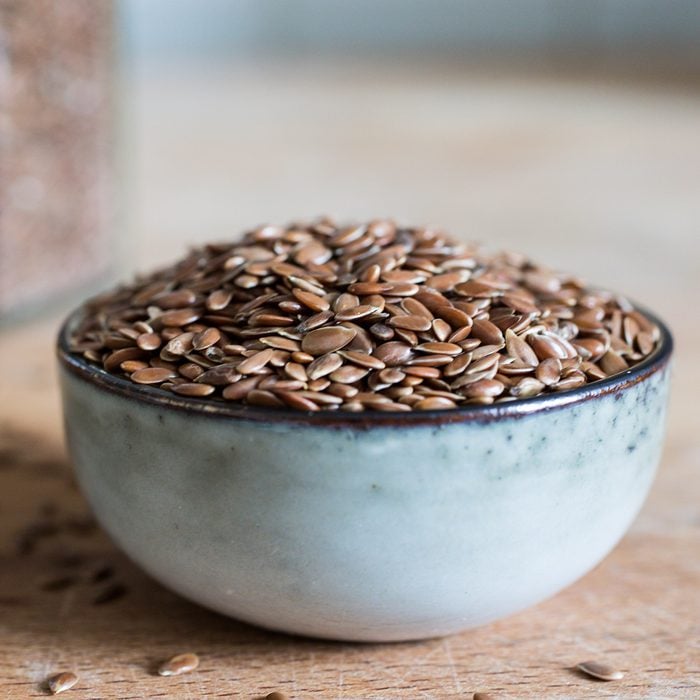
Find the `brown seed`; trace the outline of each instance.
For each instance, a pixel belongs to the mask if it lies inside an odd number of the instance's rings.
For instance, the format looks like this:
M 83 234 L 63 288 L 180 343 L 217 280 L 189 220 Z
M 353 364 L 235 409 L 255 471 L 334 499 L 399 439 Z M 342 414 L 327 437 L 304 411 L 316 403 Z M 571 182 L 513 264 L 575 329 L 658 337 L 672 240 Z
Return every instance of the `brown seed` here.
M 594 678 L 605 681 L 610 681 L 619 680 L 624 677 L 624 673 L 604 663 L 595 661 L 586 661 L 577 664 L 577 669 L 587 675 Z
M 368 374 L 369 370 L 363 367 L 359 367 L 348 365 L 346 365 L 337 369 L 330 374 L 330 379 L 334 382 L 344 384 L 349 384 L 354 383 L 360 380 Z
M 154 367 L 150 367 L 134 372 L 131 376 L 131 380 L 140 384 L 158 384 L 170 379 L 177 377 L 177 373 L 170 369 Z
M 376 307 L 369 305 L 359 305 L 336 313 L 336 319 L 340 321 L 347 321 L 359 319 L 373 314 L 377 311 Z
M 162 293 L 153 298 L 153 303 L 163 309 L 172 309 L 190 306 L 194 304 L 197 298 L 193 291 L 186 289 L 182 289 L 174 291 Z
M 560 379 L 562 368 L 561 361 L 557 358 L 549 358 L 542 361 L 538 366 L 536 370 L 536 378 L 546 386 L 551 386 L 557 383 Z
M 197 321 L 200 317 L 200 313 L 191 308 L 183 308 L 164 312 L 159 318 L 160 322 L 165 326 L 181 327 Z
M 289 700 L 288 696 L 283 693 L 278 691 L 275 691 L 270 693 L 266 696 L 265 700 Z
M 465 396 L 469 398 L 496 397 L 503 393 L 505 388 L 503 384 L 497 380 L 493 379 L 482 379 L 480 380 L 469 384 L 462 390 Z
M 107 371 L 112 372 L 117 371 L 123 362 L 140 359 L 144 356 L 144 352 L 139 347 L 130 347 L 117 350 L 108 355 L 104 361 L 104 367 Z
M 215 391 L 215 386 L 203 383 L 183 383 L 174 386 L 172 389 L 175 393 L 185 396 L 192 397 L 204 397 L 210 395 Z
M 138 336 L 136 340 L 138 347 L 145 351 L 152 351 L 158 349 L 160 346 L 162 341 L 159 335 L 152 332 L 143 333 Z
M 444 367 L 443 374 L 447 377 L 457 376 L 466 370 L 473 358 L 472 353 L 463 353 L 457 357 Z
M 430 320 L 424 316 L 420 315 L 403 315 L 391 317 L 388 322 L 392 327 L 415 331 L 426 331 L 430 329 L 432 324 Z
M 310 354 L 315 356 L 337 351 L 349 344 L 357 333 L 353 330 L 343 326 L 333 326 L 330 327 L 313 330 L 303 337 L 302 342 L 302 350 Z
M 328 353 L 317 358 L 305 368 L 309 379 L 314 380 L 326 376 L 340 367 L 343 363 L 342 357 L 336 353 Z
M 413 405 L 414 410 L 443 410 L 456 408 L 457 404 L 452 400 L 442 397 L 436 396 L 432 396 L 420 400 Z
M 611 350 L 610 350 L 604 354 L 600 361 L 600 367 L 609 376 L 627 370 L 628 366 L 625 360 L 617 353 Z
M 294 352 L 300 350 L 300 345 L 297 341 L 287 338 L 279 336 L 269 336 L 267 337 L 260 338 L 260 342 L 267 346 L 276 349 L 284 350 L 290 352 Z
M 211 292 L 206 301 L 206 307 L 211 311 L 219 311 L 225 309 L 230 304 L 234 294 L 228 290 L 221 289 Z
M 409 360 L 407 364 L 411 366 L 422 366 L 437 367 L 447 365 L 452 362 L 452 356 L 445 354 L 426 354 L 417 356 Z
M 411 297 L 407 297 L 401 301 L 401 307 L 407 314 L 412 315 L 424 316 L 426 318 L 432 321 L 434 317 L 431 311 L 426 306 L 416 299 Z
M 321 296 L 314 293 L 296 288 L 293 288 L 292 292 L 296 299 L 297 299 L 308 308 L 314 311 L 319 312 L 328 310 L 330 306 L 329 302 Z
M 516 382 L 510 389 L 510 395 L 520 398 L 526 398 L 540 394 L 544 390 L 545 386 L 544 382 L 532 377 L 524 377 Z
M 78 676 L 72 672 L 63 672 L 52 676 L 48 679 L 47 684 L 49 691 L 54 695 L 71 689 L 78 683 Z
M 333 305 L 333 309 L 336 313 L 343 312 L 356 307 L 360 304 L 360 299 L 356 295 L 345 293 L 341 293 L 336 299 Z
M 460 346 L 452 343 L 442 342 L 429 342 L 418 345 L 415 349 L 422 352 L 434 354 L 455 356 L 461 354 L 463 351 Z
M 204 371 L 199 368 L 200 371 L 198 375 L 195 370 L 188 370 L 188 373 L 184 375 L 189 379 L 198 379 L 196 381 L 215 386 L 225 386 L 234 383 L 241 379 L 241 375 L 234 364 L 223 364 Z M 180 367 L 180 373 L 182 374 L 183 367 Z
M 246 402 L 252 405 L 276 408 L 280 408 L 284 406 L 284 403 L 271 392 L 266 390 L 252 389 L 246 396 Z
M 412 350 L 410 346 L 401 342 L 391 341 L 380 345 L 374 351 L 373 356 L 381 361 L 387 366 L 398 366 L 406 363 L 412 356 Z
M 280 391 L 276 394 L 281 397 L 285 404 L 296 409 L 306 411 L 319 411 L 319 406 L 309 399 L 294 392 L 286 391 Z
M 453 328 L 471 327 L 473 322 L 470 316 L 462 310 L 446 304 L 442 304 L 436 306 L 432 309 L 435 315 L 447 322 Z
M 233 401 L 238 401 L 246 397 L 250 391 L 253 391 L 262 378 L 258 376 L 253 376 L 255 377 L 246 378 L 225 387 L 222 392 L 222 398 Z
M 504 336 L 499 328 L 488 320 L 473 320 L 473 325 L 471 331 L 471 336 L 477 338 L 486 344 L 494 344 L 499 345 L 504 343 Z
M 174 676 L 179 675 L 193 671 L 199 666 L 199 659 L 197 655 L 193 653 L 184 653 L 174 656 L 161 664 L 158 669 L 159 676 Z
M 202 350 L 216 344 L 221 338 L 221 332 L 216 328 L 207 328 L 194 336 L 192 340 L 192 347 L 196 350 Z
M 497 696 L 491 693 L 481 692 L 475 692 L 473 695 L 473 700 L 498 700 Z
M 393 384 L 397 383 L 401 381 L 406 377 L 405 373 L 395 368 L 387 368 L 378 372 L 378 376 L 382 383 Z
M 274 351 L 271 347 L 256 353 L 247 358 L 236 367 L 237 371 L 241 374 L 252 374 L 257 372 L 261 369 L 273 358 Z
M 193 346 L 194 333 L 186 332 L 187 333 L 182 333 L 171 339 L 166 345 L 161 352 L 161 358 L 165 360 L 171 361 L 175 360 L 191 351 Z
M 145 362 L 137 360 L 128 360 L 121 363 L 120 367 L 124 372 L 131 373 L 135 371 L 149 367 L 149 365 Z
M 360 295 L 383 294 L 390 291 L 393 285 L 391 283 L 373 282 L 361 282 L 350 285 L 347 290 L 353 294 Z
M 363 367 L 367 367 L 371 369 L 382 369 L 386 366 L 383 361 L 376 357 L 363 352 L 351 350 L 345 350 L 338 353 L 344 358 Z
M 452 329 L 448 323 L 442 319 L 439 318 L 432 321 L 432 330 L 439 342 L 446 342 L 452 333 Z
M 505 338 L 506 348 L 509 354 L 524 364 L 536 367 L 539 363 L 538 357 L 529 345 L 521 338 L 515 334 L 512 330 L 508 329 L 505 333 Z

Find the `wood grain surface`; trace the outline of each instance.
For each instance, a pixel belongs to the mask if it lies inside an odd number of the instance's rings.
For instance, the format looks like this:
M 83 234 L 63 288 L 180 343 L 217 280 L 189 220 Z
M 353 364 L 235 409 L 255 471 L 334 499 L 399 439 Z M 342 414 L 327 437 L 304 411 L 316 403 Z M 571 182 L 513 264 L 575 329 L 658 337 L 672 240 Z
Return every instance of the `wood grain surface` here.
M 46 696 L 44 681 L 52 673 L 73 669 L 81 679 L 65 698 L 259 698 L 276 689 L 293 698 L 470 698 L 474 691 L 488 691 L 500 698 L 700 698 L 700 445 L 697 414 L 700 268 L 699 259 L 700 93 L 647 85 L 625 86 L 570 79 L 474 76 L 455 68 L 383 71 L 256 67 L 205 77 L 141 76 L 137 81 L 128 142 L 140 144 L 127 168 L 138 194 L 130 199 L 131 237 L 125 246 L 125 271 L 174 257 L 185 240 L 221 236 L 256 222 L 330 210 L 342 216 L 392 213 L 405 220 L 446 223 L 463 236 L 516 247 L 630 293 L 669 320 L 677 340 L 672 406 L 661 470 L 645 508 L 627 536 L 600 566 L 555 598 L 505 620 L 449 638 L 390 645 L 339 644 L 278 635 L 241 624 L 195 606 L 162 588 L 128 561 L 96 526 L 74 483 L 64 450 L 51 342 L 64 307 L 0 334 L 0 697 L 12 700 Z M 187 650 L 201 656 L 200 669 L 184 677 L 160 678 L 154 672 L 160 660 Z M 571 668 L 586 659 L 602 659 L 627 672 L 622 681 L 604 683 L 586 678 Z M 286 138 L 262 121 L 276 90 L 288 114 Z M 324 96 L 336 121 L 319 120 L 314 105 Z M 396 133 L 382 121 L 407 112 Z M 195 122 L 202 131 L 201 140 L 183 137 Z M 344 165 L 334 181 L 330 161 Z M 266 165 L 255 166 L 266 143 Z M 372 104 L 372 111 L 356 110 L 357 103 Z

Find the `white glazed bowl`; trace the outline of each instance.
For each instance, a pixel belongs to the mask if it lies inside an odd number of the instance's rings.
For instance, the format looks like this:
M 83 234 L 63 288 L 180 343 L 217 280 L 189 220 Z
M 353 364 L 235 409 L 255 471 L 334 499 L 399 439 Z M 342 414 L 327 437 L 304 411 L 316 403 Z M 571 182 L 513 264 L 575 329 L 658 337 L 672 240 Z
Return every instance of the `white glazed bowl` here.
M 569 392 L 474 408 L 412 413 L 317 413 L 242 407 L 180 397 L 112 375 L 67 352 L 67 335 L 79 312 L 67 320 L 58 342 L 68 445 L 83 489 L 99 520 L 125 552 L 160 582 L 194 601 L 241 620 L 284 632 L 343 640 L 388 641 L 435 637 L 480 625 L 545 599 L 585 574 L 615 546 L 641 507 L 653 478 L 662 446 L 672 340 L 663 324 L 661 346 L 645 362 L 622 374 Z

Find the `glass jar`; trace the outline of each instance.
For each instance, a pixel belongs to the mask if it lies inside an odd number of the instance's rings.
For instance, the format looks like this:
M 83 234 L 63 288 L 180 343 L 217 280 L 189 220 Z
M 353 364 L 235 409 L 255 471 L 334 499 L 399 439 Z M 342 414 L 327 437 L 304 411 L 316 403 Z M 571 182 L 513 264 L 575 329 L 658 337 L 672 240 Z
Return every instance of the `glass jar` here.
M 0 0 L 0 319 L 44 305 L 48 301 L 91 286 L 107 272 L 111 261 L 112 179 L 111 136 L 112 130 L 111 87 L 113 72 L 113 9 L 111 0 Z

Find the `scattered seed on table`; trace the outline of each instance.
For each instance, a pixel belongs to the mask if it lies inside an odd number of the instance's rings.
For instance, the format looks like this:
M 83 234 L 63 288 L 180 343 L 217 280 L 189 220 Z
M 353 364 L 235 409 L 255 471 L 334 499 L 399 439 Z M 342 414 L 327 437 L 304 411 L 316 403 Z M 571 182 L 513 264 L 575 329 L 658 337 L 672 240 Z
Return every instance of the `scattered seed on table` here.
M 586 662 L 579 663 L 576 668 L 585 674 L 598 680 L 609 681 L 619 680 L 624 677 L 624 673 L 604 663 L 596 661 L 584 661 Z
M 75 686 L 78 681 L 78 676 L 72 672 L 63 672 L 50 677 L 47 681 L 47 685 L 50 692 L 55 695 L 71 689 Z
M 158 669 L 159 676 L 175 676 L 190 672 L 196 669 L 200 665 L 199 657 L 193 653 L 183 653 L 174 656 L 161 664 Z

